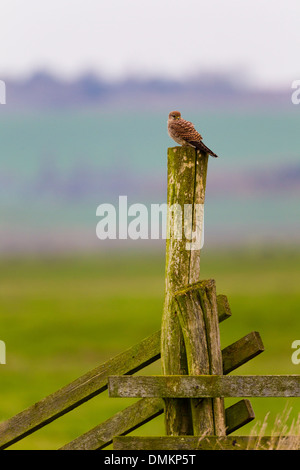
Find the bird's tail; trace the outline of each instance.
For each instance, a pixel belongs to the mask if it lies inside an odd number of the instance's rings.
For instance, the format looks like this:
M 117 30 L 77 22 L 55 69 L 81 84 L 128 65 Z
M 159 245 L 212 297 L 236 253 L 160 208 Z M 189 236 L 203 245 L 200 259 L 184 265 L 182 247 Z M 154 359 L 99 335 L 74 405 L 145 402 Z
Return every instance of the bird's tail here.
M 219 157 L 211 150 L 201 141 L 197 142 L 198 141 L 192 141 L 194 142 L 189 142 L 189 143 L 202 152 L 207 153 L 211 156 L 217 158 Z

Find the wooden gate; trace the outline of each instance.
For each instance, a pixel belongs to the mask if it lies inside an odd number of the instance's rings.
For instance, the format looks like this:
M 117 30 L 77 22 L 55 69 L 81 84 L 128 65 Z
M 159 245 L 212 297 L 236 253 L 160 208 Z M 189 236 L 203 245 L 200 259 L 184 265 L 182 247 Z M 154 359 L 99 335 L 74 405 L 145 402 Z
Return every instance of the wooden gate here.
M 231 313 L 227 296 L 217 293 L 215 280 L 200 281 L 200 253 L 199 236 L 203 230 L 203 219 L 198 217 L 204 204 L 208 156 L 202 155 L 191 148 L 175 147 L 168 151 L 168 208 L 172 207 L 168 214 L 168 229 L 171 236 L 167 239 L 166 260 L 166 283 L 162 330 L 155 333 L 138 344 L 108 361 L 6 421 L 0 424 L 0 448 L 5 449 L 20 440 L 96 396 L 108 388 L 110 397 L 136 397 L 140 400 L 62 447 L 61 450 L 90 450 L 103 449 L 112 443 L 115 450 L 161 450 L 242 449 L 289 448 L 300 448 L 300 436 L 229 436 L 255 418 L 249 397 L 300 397 L 300 375 L 244 376 L 229 374 L 265 350 L 259 332 L 252 332 L 222 350 L 220 344 L 219 323 L 229 318 Z M 161 437 L 139 437 L 126 435 L 162 413 L 165 413 L 166 435 Z M 162 363 L 162 376 L 140 376 L 132 375 L 160 358 Z M 181 231 L 189 235 L 189 243 L 178 231 L 178 213 L 173 207 L 185 208 L 181 214 L 187 215 L 181 225 Z M 225 409 L 224 397 L 238 397 L 243 398 Z M 190 243 L 193 235 L 197 237 L 195 243 Z

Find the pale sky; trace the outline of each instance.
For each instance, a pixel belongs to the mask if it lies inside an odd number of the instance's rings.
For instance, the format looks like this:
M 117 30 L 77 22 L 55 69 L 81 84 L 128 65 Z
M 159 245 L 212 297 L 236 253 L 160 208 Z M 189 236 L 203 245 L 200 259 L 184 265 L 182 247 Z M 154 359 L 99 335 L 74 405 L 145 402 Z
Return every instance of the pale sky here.
M 294 0 L 5 0 L 1 0 L 0 61 L 0 77 L 28 75 L 37 70 L 45 69 L 60 76 L 71 78 L 87 71 L 93 71 L 106 77 L 116 79 L 135 74 L 153 77 L 158 75 L 179 78 L 199 72 L 242 72 L 245 81 L 268 87 L 290 87 L 293 80 L 300 79 L 300 0 Z

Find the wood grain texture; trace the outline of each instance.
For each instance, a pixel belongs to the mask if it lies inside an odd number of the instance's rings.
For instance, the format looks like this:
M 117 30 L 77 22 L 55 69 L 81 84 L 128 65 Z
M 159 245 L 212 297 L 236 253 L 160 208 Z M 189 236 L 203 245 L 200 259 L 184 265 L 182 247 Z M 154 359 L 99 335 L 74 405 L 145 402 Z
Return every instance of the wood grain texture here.
M 187 436 L 141 437 L 129 436 L 127 437 L 116 437 L 113 442 L 113 446 L 114 450 L 172 450 L 176 451 L 185 450 L 267 450 L 275 449 L 286 450 L 300 450 L 300 436 L 287 436 L 283 437 L 269 436 L 256 437 L 250 436 L 239 436 L 221 437 L 211 436 L 207 437 Z
M 60 449 L 61 450 L 96 450 L 105 448 L 110 444 L 115 436 L 128 434 L 157 416 L 163 413 L 164 407 L 163 399 L 142 399 L 136 403 L 117 413 L 112 417 L 84 434 L 75 439 Z
M 183 334 L 187 358 L 189 375 L 222 375 L 223 373 L 221 348 L 220 343 L 219 322 L 215 281 L 212 280 L 195 283 L 186 288 L 174 293 L 175 302 L 175 306 L 179 319 Z M 218 398 L 201 400 L 195 399 L 191 401 L 193 424 L 193 435 L 202 435 L 205 433 L 209 435 L 225 435 L 225 418 L 224 399 Z
M 220 295 L 217 295 L 217 302 L 218 308 L 219 322 L 221 322 L 231 317 L 232 313 L 230 307 L 227 296 L 222 294 L 218 294 Z
M 263 352 L 264 348 L 259 332 L 252 332 L 239 340 L 224 349 L 222 352 L 223 369 L 227 374 L 239 367 Z
M 183 375 L 187 374 L 187 363 L 183 338 L 179 322 L 173 308 L 173 295 L 176 290 L 200 279 L 200 250 L 186 250 L 187 241 L 184 235 L 195 231 L 195 212 L 196 204 L 204 204 L 208 155 L 202 155 L 193 148 L 185 147 L 168 148 L 168 179 L 167 202 L 169 208 L 180 207 L 179 216 L 177 212 L 168 210 L 167 231 L 171 235 L 167 238 L 166 247 L 165 293 L 164 307 L 162 321 L 162 341 L 161 346 L 162 374 L 168 374 Z M 171 435 L 192 434 L 192 422 L 190 404 L 189 400 L 171 400 L 165 402 L 166 409 L 165 413 L 166 433 Z M 182 217 L 185 205 L 190 205 L 192 209 L 189 220 L 185 217 L 182 225 Z M 181 235 L 181 239 L 177 236 L 179 231 Z
M 202 375 L 200 376 L 147 376 L 131 377 L 133 376 L 113 377 L 109 377 L 109 393 L 111 397 L 155 397 L 186 398 L 242 397 L 300 397 L 300 375 L 278 375 L 256 376 L 230 376 Z
M 230 434 L 255 419 L 255 415 L 251 404 L 248 399 L 243 399 L 225 409 L 226 435 Z
M 125 409 L 119 412 L 107 420 L 75 439 L 58 450 L 98 450 L 103 449 L 112 443 L 114 437 L 127 434 L 133 431 L 147 422 L 158 416 L 164 412 L 164 403 L 162 399 L 141 399 L 136 403 Z M 254 413 L 249 400 L 241 400 L 225 410 L 226 418 L 226 435 L 230 434 L 254 419 Z

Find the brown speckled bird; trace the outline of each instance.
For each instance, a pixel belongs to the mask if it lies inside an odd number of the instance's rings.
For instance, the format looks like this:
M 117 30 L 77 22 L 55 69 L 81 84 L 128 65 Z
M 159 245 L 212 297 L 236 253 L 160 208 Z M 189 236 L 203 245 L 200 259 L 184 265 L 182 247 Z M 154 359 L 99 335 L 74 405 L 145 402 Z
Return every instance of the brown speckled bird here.
M 187 145 L 193 147 L 197 149 L 201 152 L 207 153 L 212 156 L 217 158 L 218 156 L 207 147 L 202 141 L 202 137 L 196 130 L 192 123 L 181 118 L 181 113 L 178 111 L 173 111 L 169 113 L 168 124 L 168 132 L 170 137 L 177 143 L 181 145 Z

